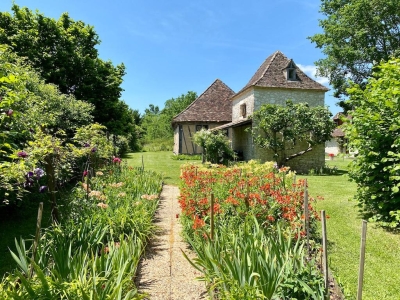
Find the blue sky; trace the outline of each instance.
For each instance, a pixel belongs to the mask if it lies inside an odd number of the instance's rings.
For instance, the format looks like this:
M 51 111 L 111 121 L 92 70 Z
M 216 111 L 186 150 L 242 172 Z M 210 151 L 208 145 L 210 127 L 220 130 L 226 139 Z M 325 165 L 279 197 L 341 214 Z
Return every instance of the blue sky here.
M 245 1 L 227 0 L 168 0 L 117 0 L 111 1 L 95 0 L 15 0 L 16 4 L 38 10 L 48 17 L 58 18 L 64 12 L 68 12 L 71 18 L 82 21 L 94 27 L 100 38 L 99 54 L 102 59 L 111 60 L 114 64 L 125 63 L 127 73 L 124 78 L 122 99 L 133 109 L 138 109 L 141 113 L 151 104 L 163 107 L 166 100 L 177 97 L 189 91 L 195 91 L 199 96 L 215 79 L 219 78 L 236 92 L 245 86 L 257 69 L 269 55 L 278 50 L 290 58 L 310 76 L 315 78 L 314 62 L 324 56 L 306 37 L 322 31 L 318 25 L 318 19 L 323 18 L 319 12 L 320 0 L 249 0 Z M 325 102 L 333 114 L 341 109 L 335 105 L 336 101 L 330 91 L 326 93 Z M 12 0 L 0 0 L 0 11 L 10 11 Z M 326 78 L 316 78 L 320 82 L 329 88 Z

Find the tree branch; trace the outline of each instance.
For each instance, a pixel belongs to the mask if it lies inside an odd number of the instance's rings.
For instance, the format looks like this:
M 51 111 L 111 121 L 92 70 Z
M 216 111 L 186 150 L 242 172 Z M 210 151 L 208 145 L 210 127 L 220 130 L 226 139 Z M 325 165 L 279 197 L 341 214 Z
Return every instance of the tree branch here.
M 310 151 L 312 151 L 313 148 L 310 145 L 306 150 L 296 153 L 285 158 L 285 162 L 286 162 L 297 157 L 302 155 Z

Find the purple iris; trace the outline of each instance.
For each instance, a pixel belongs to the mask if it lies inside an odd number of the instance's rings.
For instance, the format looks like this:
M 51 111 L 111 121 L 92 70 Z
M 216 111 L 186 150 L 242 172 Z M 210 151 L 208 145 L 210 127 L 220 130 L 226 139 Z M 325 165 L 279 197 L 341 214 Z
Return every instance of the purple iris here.
M 26 175 L 28 178 L 33 177 L 34 173 L 31 171 L 29 171 Z
M 95 148 L 94 146 L 91 150 L 92 153 L 96 152 L 97 150 L 96 146 Z
M 40 177 L 44 176 L 44 173 L 43 169 L 39 168 L 35 168 L 34 171 L 35 175 L 39 178 L 42 178 Z
M 17 153 L 17 156 L 22 158 L 26 158 L 28 155 L 25 151 L 21 151 Z
M 39 191 L 41 193 L 43 193 L 47 191 L 47 186 L 40 186 Z
M 84 143 L 84 147 L 90 147 L 90 144 L 88 143 Z

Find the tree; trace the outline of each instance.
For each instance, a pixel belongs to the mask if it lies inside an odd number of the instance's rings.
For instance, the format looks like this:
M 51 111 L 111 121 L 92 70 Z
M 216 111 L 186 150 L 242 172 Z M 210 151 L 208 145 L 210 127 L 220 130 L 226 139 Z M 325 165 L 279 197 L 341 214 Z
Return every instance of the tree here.
M 173 118 L 182 111 L 188 106 L 197 98 L 197 93 L 188 90 L 187 94 L 183 94 L 179 97 L 170 99 L 165 102 L 165 106 L 162 110 L 157 106 L 150 104 L 148 108 L 145 109 L 145 114 L 141 121 L 141 125 L 145 132 L 145 137 L 146 142 L 154 141 L 156 139 L 171 139 L 173 136 L 173 130 L 171 124 Z
M 354 83 L 348 91 L 350 95 L 350 102 L 356 109 L 351 111 L 352 121 L 345 129 L 346 136 L 349 140 L 349 146 L 358 151 L 357 157 L 353 162 L 349 177 L 357 183 L 357 198 L 361 207 L 383 225 L 394 227 L 400 227 L 400 94 L 400 59 L 394 59 L 381 64 L 375 71 L 364 88 Z
M 172 122 L 173 117 L 174 117 L 184 110 L 197 98 L 197 94 L 196 93 L 192 91 L 188 91 L 186 95 L 184 94 L 176 98 L 172 98 L 168 100 L 165 102 L 165 106 L 161 113 L 169 116 Z
M 253 128 L 252 132 L 255 144 L 261 148 L 271 150 L 278 165 L 281 166 L 285 165 L 287 161 L 311 151 L 315 145 L 322 144 L 331 139 L 331 133 L 335 127 L 334 122 L 330 119 L 332 115 L 327 108 L 319 106 L 315 107 L 309 107 L 307 103 L 301 103 L 295 104 L 291 101 L 287 101 L 286 106 L 267 104 L 261 106 L 261 108 L 252 115 L 253 120 Z
M 392 56 L 400 56 L 400 0 L 322 0 L 321 13 L 327 17 L 319 21 L 320 26 L 324 31 L 309 38 L 327 57 L 316 61 L 319 75 L 328 77 L 335 91 L 334 96 L 339 97 L 346 94 L 349 79 L 363 88 L 367 79 L 371 76 L 374 66 L 382 61 L 387 61 Z
M 38 12 L 33 12 L 27 8 L 21 8 L 14 4 L 12 7 L 13 15 L 6 12 L 0 12 L 0 44 L 10 45 L 15 53 L 22 57 L 27 57 L 30 64 L 37 70 L 47 83 L 52 83 L 58 86 L 60 92 L 69 95 L 73 95 L 78 99 L 83 100 L 94 105 L 95 109 L 93 113 L 95 121 L 108 126 L 115 120 L 118 120 L 121 106 L 119 103 L 122 90 L 121 86 L 122 78 L 125 73 L 125 68 L 123 64 L 115 66 L 109 61 L 104 61 L 99 58 L 96 47 L 100 42 L 99 38 L 92 26 L 87 25 L 81 21 L 75 21 L 69 17 L 67 13 L 62 14 L 59 20 L 49 18 Z

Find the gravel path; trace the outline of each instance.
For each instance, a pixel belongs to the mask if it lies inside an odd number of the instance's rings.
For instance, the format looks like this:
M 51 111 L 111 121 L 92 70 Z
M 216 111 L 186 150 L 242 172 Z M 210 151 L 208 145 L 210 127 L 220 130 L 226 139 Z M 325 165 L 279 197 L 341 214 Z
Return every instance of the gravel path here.
M 180 213 L 180 208 L 178 202 L 179 189 L 177 187 L 165 185 L 162 190 L 160 201 L 160 205 L 155 217 L 155 224 L 159 227 L 159 231 L 151 241 L 139 266 L 137 281 L 139 292 L 149 294 L 147 299 L 156 300 L 169 300 L 176 299 L 189 300 L 206 299 L 207 295 L 204 283 L 194 279 L 202 274 L 192 267 L 182 254 L 181 249 L 190 257 L 194 257 L 196 255 L 189 250 L 187 244 L 181 239 L 181 226 L 176 215 Z

